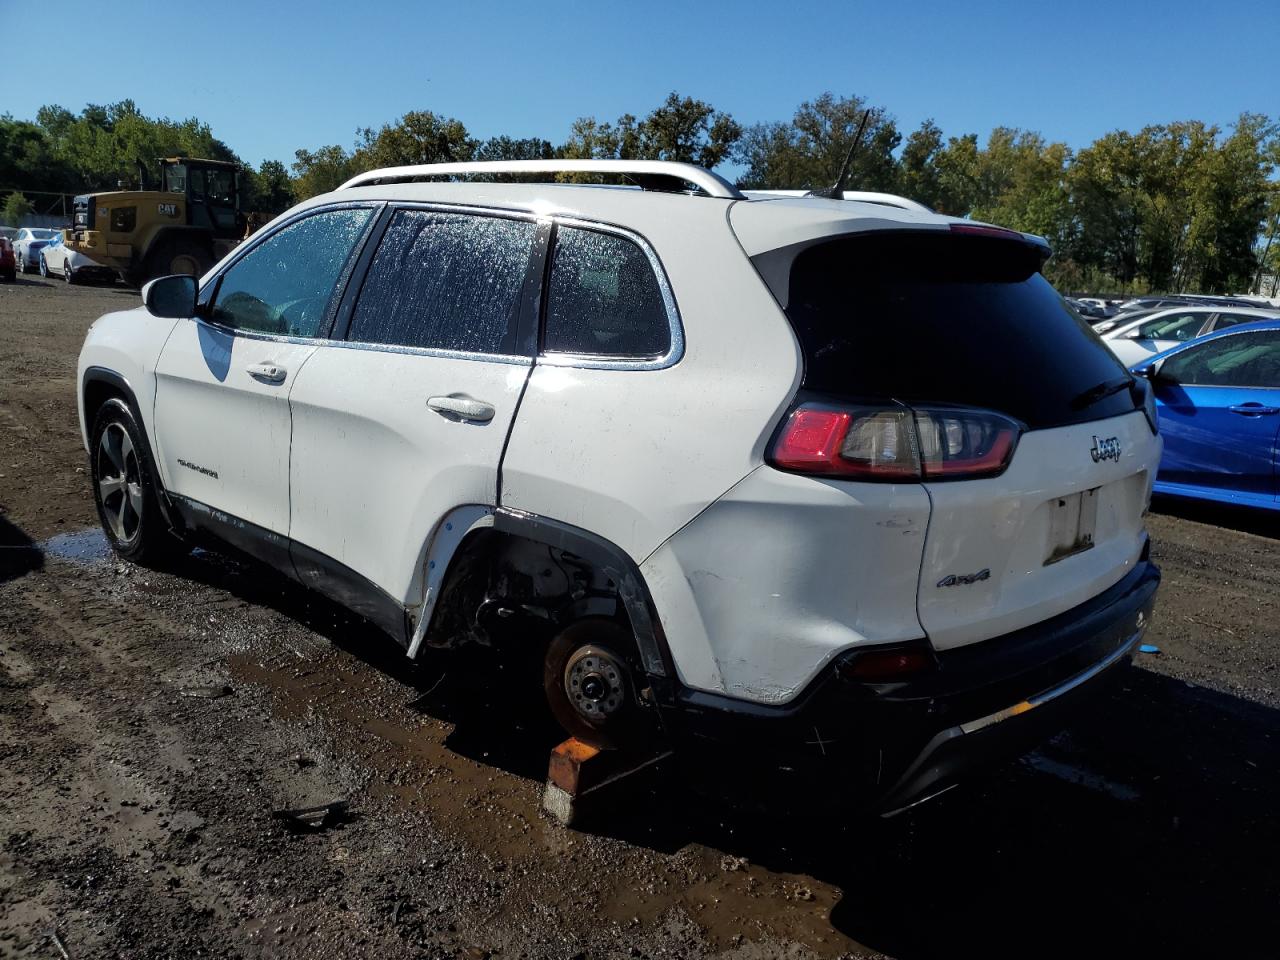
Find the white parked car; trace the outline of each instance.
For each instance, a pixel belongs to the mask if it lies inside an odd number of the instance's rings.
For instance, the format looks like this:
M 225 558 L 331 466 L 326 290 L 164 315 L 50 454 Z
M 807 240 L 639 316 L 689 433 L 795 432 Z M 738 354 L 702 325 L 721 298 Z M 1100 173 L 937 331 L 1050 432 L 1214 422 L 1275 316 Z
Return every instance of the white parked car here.
M 39 251 L 39 271 L 41 276 L 46 277 L 54 276 L 61 277 L 68 285 L 93 279 L 110 282 L 115 281 L 116 275 L 114 270 L 97 263 L 82 253 L 64 245 L 62 235 L 58 234 Z
M 1038 273 L 1048 248 L 1038 237 L 934 214 L 914 203 L 744 195 L 711 172 L 682 164 L 632 161 L 532 161 L 373 170 L 276 218 L 202 278 L 165 277 L 146 285 L 143 307 L 101 317 L 88 332 L 78 367 L 79 406 L 94 492 L 105 533 L 120 556 L 152 564 L 198 540 L 229 543 L 359 611 L 414 656 L 466 644 L 536 651 L 535 682 L 568 733 L 621 748 L 663 737 L 688 755 L 770 771 L 757 785 L 825 777 L 826 791 L 894 811 L 949 787 L 977 762 L 1022 751 L 1060 722 L 1079 692 L 1128 659 L 1149 621 L 1158 581 L 1143 520 L 1162 448 L 1147 382 L 1131 377 Z M 645 189 L 482 181 L 495 173 L 550 180 L 563 172 L 614 175 Z
M 60 237 L 60 232 L 52 229 L 22 227 L 17 231 L 17 235 L 13 242 L 18 262 L 18 269 L 20 273 L 32 272 L 39 269 L 39 251 L 56 237 Z
M 1116 325 L 1100 333 L 1102 338 L 1126 367 L 1139 363 L 1144 359 L 1206 334 L 1237 324 L 1280 317 L 1280 312 L 1246 307 L 1180 306 L 1146 313 L 1139 317 Z

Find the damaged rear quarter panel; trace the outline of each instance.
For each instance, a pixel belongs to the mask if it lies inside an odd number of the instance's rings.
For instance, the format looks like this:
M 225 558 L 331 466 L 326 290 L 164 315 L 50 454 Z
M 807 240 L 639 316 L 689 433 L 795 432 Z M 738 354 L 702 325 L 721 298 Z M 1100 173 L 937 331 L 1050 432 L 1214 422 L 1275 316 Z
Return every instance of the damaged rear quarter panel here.
M 767 704 L 782 704 L 794 698 L 836 654 L 858 644 L 896 642 L 924 637 L 916 612 L 916 591 L 930 509 L 929 498 L 921 485 L 852 483 L 797 476 L 761 466 L 651 555 L 641 568 L 662 619 L 682 683 L 690 687 Z

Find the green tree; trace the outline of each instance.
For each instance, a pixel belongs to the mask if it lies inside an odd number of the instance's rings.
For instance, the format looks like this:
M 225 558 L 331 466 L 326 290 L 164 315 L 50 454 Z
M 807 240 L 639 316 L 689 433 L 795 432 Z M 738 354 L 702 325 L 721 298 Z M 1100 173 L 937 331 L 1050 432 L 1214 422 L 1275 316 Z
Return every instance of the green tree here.
M 12 226 L 19 226 L 23 218 L 32 212 L 33 207 L 29 200 L 21 193 L 16 192 L 9 194 L 0 210 L 0 221 Z
M 296 198 L 300 201 L 336 189 L 356 172 L 350 155 L 340 146 L 330 145 L 314 151 L 300 149 L 295 152 L 295 160 L 292 166 L 294 176 L 293 187 Z
M 635 126 L 634 146 L 628 145 L 626 135 L 631 128 L 628 116 L 619 120 L 619 128 L 623 131 L 622 146 L 639 158 L 690 163 L 712 169 L 728 158 L 730 151 L 742 134 L 742 128 L 730 115 L 717 111 L 708 103 L 672 92 L 663 103 Z
M 283 163 L 275 160 L 266 160 L 261 163 L 257 171 L 246 168 L 241 177 L 242 193 L 247 183 L 251 186 L 247 196 L 242 197 L 242 208 L 247 211 L 255 211 L 270 217 L 283 212 L 295 203 L 292 181 Z
M 358 132 L 358 144 L 350 161 L 357 171 L 396 166 L 466 161 L 472 159 L 478 146 L 477 141 L 470 137 L 464 124 L 456 119 L 443 117 L 430 111 L 411 111 L 394 123 L 384 125 L 376 131 L 368 127 Z
M 747 169 L 738 183 L 745 188 L 810 189 L 833 186 L 856 135 L 864 112 L 871 109 L 862 140 L 855 154 L 846 183 L 849 189 L 883 191 L 895 189 L 899 183 L 899 166 L 893 154 L 902 139 L 892 118 L 880 108 L 868 108 L 863 98 L 856 96 L 838 98 L 828 92 L 813 100 L 802 103 L 789 123 L 761 123 L 745 129 L 732 156 Z
M 579 118 L 572 126 L 569 138 L 556 152 L 560 157 L 568 159 L 639 159 L 683 162 L 713 168 L 728 158 L 742 131 L 740 126 L 730 115 L 716 110 L 708 103 L 672 92 L 660 106 L 639 121 L 633 114 L 624 114 L 613 124 L 590 117 Z M 565 175 L 561 179 L 580 182 L 599 182 L 603 177 L 575 174 Z
M 475 152 L 474 159 L 484 161 L 497 161 L 551 159 L 555 156 L 555 150 L 549 141 L 539 138 L 515 139 L 508 136 L 497 136 L 480 143 Z

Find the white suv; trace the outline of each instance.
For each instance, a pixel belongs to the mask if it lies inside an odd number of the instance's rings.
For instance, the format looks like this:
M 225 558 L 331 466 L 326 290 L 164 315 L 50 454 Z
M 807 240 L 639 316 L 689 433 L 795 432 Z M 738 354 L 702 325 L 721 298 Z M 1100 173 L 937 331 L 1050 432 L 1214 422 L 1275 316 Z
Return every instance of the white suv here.
M 779 773 L 836 777 L 883 810 L 895 810 L 948 787 L 973 760 L 1023 750 L 1050 728 L 1077 689 L 1130 655 L 1148 621 L 1158 581 L 1143 520 L 1161 451 L 1152 399 L 1038 273 L 1049 248 L 1037 237 L 941 216 L 900 197 L 745 195 L 706 169 L 661 162 L 550 161 L 410 167 L 369 172 L 280 216 L 202 278 L 163 277 L 144 288 L 145 307 L 100 318 L 89 331 L 79 363 L 79 403 L 102 525 L 121 556 L 152 563 L 182 543 L 211 538 L 250 553 L 378 623 L 411 655 L 464 643 L 538 645 L 550 708 L 570 733 L 610 745 L 658 735 L 718 759 L 744 756 Z M 632 189 L 548 182 L 566 174 L 608 174 Z

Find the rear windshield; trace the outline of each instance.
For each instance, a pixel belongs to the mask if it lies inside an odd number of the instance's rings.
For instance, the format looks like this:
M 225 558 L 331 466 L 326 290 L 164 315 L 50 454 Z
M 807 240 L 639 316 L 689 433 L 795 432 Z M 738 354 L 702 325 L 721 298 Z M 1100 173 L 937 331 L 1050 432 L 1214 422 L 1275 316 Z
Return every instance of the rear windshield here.
M 787 311 L 805 357 L 804 388 L 852 397 L 970 405 L 1004 412 L 1037 429 L 1115 416 L 1136 409 L 1132 392 L 1122 388 L 1127 372 L 1085 321 L 1072 311 L 1039 272 L 1040 254 L 1029 245 L 984 236 L 879 234 L 833 240 L 803 251 L 792 264 Z

